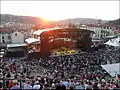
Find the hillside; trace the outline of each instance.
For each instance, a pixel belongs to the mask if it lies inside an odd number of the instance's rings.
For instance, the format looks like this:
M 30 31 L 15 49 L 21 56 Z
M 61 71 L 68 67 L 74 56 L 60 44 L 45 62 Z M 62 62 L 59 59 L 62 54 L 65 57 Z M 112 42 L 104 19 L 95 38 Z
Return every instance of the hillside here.
M 63 24 L 70 23 L 74 23 L 87 24 L 98 24 L 98 19 L 86 18 L 76 18 L 74 19 L 66 19 L 58 21 L 57 23 Z M 104 20 L 101 20 L 101 24 L 106 23 L 108 21 Z
M 104 24 L 109 25 L 118 26 L 116 27 L 120 26 L 120 19 L 115 20 L 111 21 L 110 21 Z
M 41 18 L 29 16 L 21 16 L 6 14 L 0 14 L 0 17 L 1 23 L 14 22 L 22 23 L 31 24 L 39 24 L 43 23 L 43 19 Z M 60 20 L 56 22 L 53 23 L 63 24 L 74 23 L 89 24 L 97 24 L 98 22 L 98 20 L 97 19 L 87 18 L 77 18 L 73 19 L 68 19 Z M 102 20 L 101 19 L 101 23 L 105 23 L 108 21 Z
M 43 22 L 43 19 L 37 17 L 27 16 L 19 16 L 7 14 L 0 14 L 0 19 L 1 23 L 14 22 L 20 23 L 31 24 L 39 24 Z

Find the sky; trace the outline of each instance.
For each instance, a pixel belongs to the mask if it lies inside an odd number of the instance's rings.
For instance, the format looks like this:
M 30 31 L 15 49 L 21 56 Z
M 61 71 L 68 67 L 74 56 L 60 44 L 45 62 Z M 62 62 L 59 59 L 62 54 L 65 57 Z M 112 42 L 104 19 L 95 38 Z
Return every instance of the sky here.
M 92 1 L 1 1 L 1 14 L 11 14 L 15 15 L 30 16 L 35 16 L 43 18 L 46 20 L 55 20 L 55 21 L 64 19 L 73 18 L 92 18 L 106 20 L 114 20 L 120 18 L 120 11 L 119 13 L 120 4 L 119 0 L 107 1 L 94 1 L 90 0 Z

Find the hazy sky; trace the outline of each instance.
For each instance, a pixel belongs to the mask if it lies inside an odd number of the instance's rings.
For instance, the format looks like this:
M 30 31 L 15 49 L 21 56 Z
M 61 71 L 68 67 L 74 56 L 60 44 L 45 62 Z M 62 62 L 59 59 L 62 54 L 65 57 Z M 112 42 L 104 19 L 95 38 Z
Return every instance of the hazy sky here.
M 92 1 L 1 1 L 1 13 L 4 14 L 22 15 L 32 16 L 36 16 L 41 17 L 45 19 L 52 20 L 57 20 L 69 18 L 91 18 L 107 20 L 114 20 L 120 18 L 119 5 L 120 4 L 119 0 L 111 1 L 94 1 L 90 0 Z

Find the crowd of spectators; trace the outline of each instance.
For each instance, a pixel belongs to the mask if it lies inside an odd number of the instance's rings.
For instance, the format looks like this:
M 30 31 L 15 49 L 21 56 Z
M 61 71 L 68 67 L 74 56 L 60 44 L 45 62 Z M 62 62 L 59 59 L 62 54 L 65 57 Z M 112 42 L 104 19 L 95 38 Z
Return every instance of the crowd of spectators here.
M 111 77 L 101 66 L 101 65 L 111 63 L 109 64 L 115 63 L 119 63 L 120 61 L 120 50 L 118 49 L 109 49 L 103 48 L 105 49 L 98 49 L 98 51 L 82 53 L 73 55 L 69 55 L 53 57 L 40 58 L 39 60 L 32 58 L 34 59 L 17 60 L 13 59 L 5 60 L 1 60 L 0 65 L 0 77 L 3 78 L 8 78 L 12 80 L 6 80 L 6 88 L 13 89 L 19 89 L 20 87 L 26 89 L 39 89 L 37 90 L 48 89 L 53 88 L 57 90 L 62 90 L 71 89 L 69 90 L 80 89 L 92 90 L 101 89 L 109 89 L 120 88 L 120 83 L 114 79 L 110 79 Z M 0 88 L 3 88 L 4 83 L 3 80 L 0 80 Z

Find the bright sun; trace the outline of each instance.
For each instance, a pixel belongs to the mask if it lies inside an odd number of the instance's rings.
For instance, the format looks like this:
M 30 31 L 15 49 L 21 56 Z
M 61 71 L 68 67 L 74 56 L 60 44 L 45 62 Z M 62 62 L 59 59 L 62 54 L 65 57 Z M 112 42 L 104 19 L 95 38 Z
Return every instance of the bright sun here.
M 46 21 L 57 21 L 63 19 L 57 15 L 53 14 L 51 15 L 46 13 L 46 14 L 38 16 L 44 19 Z
M 52 21 L 56 21 L 60 19 L 58 18 L 51 17 L 47 16 L 49 17 L 43 17 L 43 18 L 45 22 Z

